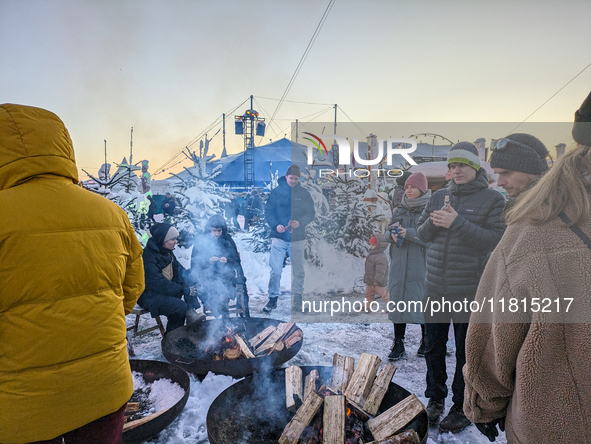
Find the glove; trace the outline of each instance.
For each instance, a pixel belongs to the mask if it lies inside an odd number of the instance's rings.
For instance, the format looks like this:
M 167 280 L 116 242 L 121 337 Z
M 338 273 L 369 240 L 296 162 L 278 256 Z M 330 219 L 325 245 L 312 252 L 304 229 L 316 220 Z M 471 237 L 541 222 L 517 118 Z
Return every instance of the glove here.
M 490 442 L 494 442 L 496 437 L 498 436 L 498 432 L 496 427 L 498 423 L 500 431 L 505 431 L 505 418 L 503 417 L 487 423 L 475 423 L 475 425 L 480 432 L 488 438 Z

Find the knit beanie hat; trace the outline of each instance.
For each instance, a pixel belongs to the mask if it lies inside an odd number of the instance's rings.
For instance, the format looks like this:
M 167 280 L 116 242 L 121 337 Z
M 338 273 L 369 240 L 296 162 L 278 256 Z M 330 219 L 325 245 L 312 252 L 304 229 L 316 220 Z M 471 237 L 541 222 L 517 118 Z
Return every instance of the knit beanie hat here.
M 506 147 L 501 150 L 497 149 L 493 150 L 490 160 L 490 166 L 493 168 L 499 168 L 531 174 L 538 175 L 543 173 L 548 170 L 548 166 L 546 158 L 549 154 L 548 150 L 542 142 L 534 136 L 523 133 L 516 133 L 505 137 L 505 139 L 511 140 L 531 148 L 531 150 L 517 144 L 507 143 Z
M 292 164 L 287 170 L 285 175 L 288 176 L 288 175 L 292 175 L 300 177 L 301 176 L 300 167 L 296 164 Z
M 575 121 L 572 132 L 573 139 L 580 145 L 591 146 L 591 92 L 581 106 L 580 109 L 575 112 Z
M 404 171 L 401 177 L 396 178 L 396 183 L 402 187 L 404 187 L 406 181 L 412 174 L 412 173 L 408 171 Z
M 453 146 L 448 153 L 447 157 L 447 161 L 448 165 L 452 163 L 462 163 L 470 166 L 478 171 L 481 167 L 478 149 L 477 149 L 475 145 L 469 142 L 464 141 L 458 143 Z
M 405 186 L 408 185 L 412 185 L 419 189 L 424 195 L 427 191 L 428 187 L 428 183 L 427 179 L 422 172 L 417 172 L 417 173 L 413 173 L 406 181 Z
M 373 244 L 377 246 L 377 240 L 375 236 L 372 236 L 369 241 L 370 244 Z
M 155 241 L 158 246 L 162 246 L 162 244 L 168 240 L 172 239 L 174 237 L 178 237 L 179 233 L 173 226 L 167 223 L 157 223 L 150 228 L 150 232 L 154 241 Z

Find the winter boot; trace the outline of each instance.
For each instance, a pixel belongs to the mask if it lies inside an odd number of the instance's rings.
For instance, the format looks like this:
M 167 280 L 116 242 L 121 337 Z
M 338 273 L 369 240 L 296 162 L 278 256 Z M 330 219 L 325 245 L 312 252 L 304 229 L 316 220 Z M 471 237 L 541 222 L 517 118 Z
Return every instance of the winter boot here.
M 395 361 L 399 359 L 405 352 L 404 343 L 402 339 L 396 338 L 395 339 L 389 355 L 388 354 L 388 359 L 392 361 Z
M 273 298 L 269 298 L 268 302 L 267 303 L 263 308 L 263 312 L 267 313 L 271 313 L 272 310 L 277 308 L 277 297 Z
M 449 432 L 454 433 L 458 433 L 465 429 L 469 425 L 471 424 L 471 421 L 467 419 L 463 411 L 463 404 L 454 404 L 450 410 L 448 414 L 441 422 L 439 426 L 440 432 L 444 433 Z
M 426 410 L 429 422 L 430 423 L 437 423 L 440 417 L 444 410 L 445 404 L 445 400 L 439 400 L 432 398 L 430 398 Z
M 417 351 L 417 356 L 420 357 L 424 357 L 425 355 L 426 348 L 425 343 L 425 327 L 426 326 L 422 325 L 421 326 L 422 335 L 420 345 Z

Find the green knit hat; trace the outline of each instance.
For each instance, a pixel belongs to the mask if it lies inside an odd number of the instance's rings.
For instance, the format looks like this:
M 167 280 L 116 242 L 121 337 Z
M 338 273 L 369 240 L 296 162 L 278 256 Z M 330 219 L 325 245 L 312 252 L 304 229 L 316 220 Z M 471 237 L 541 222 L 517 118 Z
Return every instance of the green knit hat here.
M 451 148 L 447 156 L 447 161 L 448 165 L 454 163 L 462 163 L 470 166 L 478 171 L 481 167 L 481 163 L 478 150 L 475 145 L 469 142 L 464 141 L 456 144 Z

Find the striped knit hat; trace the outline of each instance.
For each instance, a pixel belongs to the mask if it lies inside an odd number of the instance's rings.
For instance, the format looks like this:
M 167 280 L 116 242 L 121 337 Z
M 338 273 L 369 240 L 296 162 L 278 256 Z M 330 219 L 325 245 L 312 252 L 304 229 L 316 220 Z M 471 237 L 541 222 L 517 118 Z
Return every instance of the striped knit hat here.
M 470 166 L 478 171 L 481 167 L 481 163 L 478 150 L 475 145 L 469 142 L 464 141 L 456 144 L 451 148 L 447 156 L 447 161 L 448 165 L 454 163 L 461 163 L 466 164 Z

